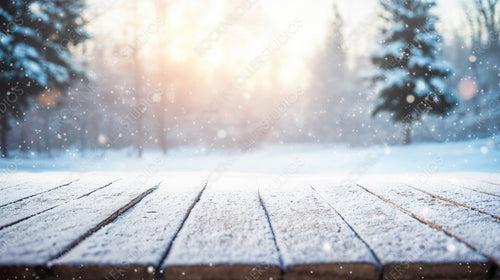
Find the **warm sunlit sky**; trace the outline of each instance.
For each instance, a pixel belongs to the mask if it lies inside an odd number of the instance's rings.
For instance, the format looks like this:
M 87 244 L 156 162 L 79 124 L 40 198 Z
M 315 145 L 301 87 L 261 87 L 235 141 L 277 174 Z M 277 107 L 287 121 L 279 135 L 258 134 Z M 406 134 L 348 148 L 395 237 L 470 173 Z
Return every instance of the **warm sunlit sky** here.
M 151 61 L 151 68 L 154 68 L 161 51 L 168 58 L 170 66 L 197 76 L 209 83 L 222 77 L 227 81 L 243 78 L 246 89 L 251 92 L 256 88 L 265 89 L 276 83 L 305 85 L 310 74 L 306 65 L 311 57 L 323 43 L 327 29 L 332 18 L 332 0 L 302 1 L 275 0 L 271 1 L 253 0 L 230 1 L 226 0 L 203 1 L 197 0 L 167 0 L 168 12 L 165 21 L 156 14 L 155 1 L 140 1 L 110 0 L 104 1 L 90 0 L 90 15 L 99 14 L 90 24 L 89 30 L 95 37 L 99 45 L 113 44 L 124 38 L 134 38 L 139 42 L 142 59 Z M 345 22 L 344 33 L 346 46 L 351 62 L 354 57 L 367 55 L 373 46 L 380 23 L 378 19 L 378 0 L 357 0 L 355 1 L 336 1 Z M 437 0 L 438 6 L 434 11 L 443 21 L 437 26 L 445 34 L 456 29 L 463 23 L 461 2 L 456 0 Z M 136 34 L 132 23 L 140 23 Z M 165 45 L 161 48 L 159 40 L 164 40 Z

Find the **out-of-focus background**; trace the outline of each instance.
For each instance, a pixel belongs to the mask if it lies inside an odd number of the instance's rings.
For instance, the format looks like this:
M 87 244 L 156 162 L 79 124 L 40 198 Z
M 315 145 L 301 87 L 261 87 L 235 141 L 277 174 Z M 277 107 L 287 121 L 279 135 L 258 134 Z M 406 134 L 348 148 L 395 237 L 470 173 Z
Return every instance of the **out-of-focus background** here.
M 380 1 L 371 0 L 349 1 L 220 0 L 214 1 L 182 0 L 104 0 L 4 1 L 0 6 L 1 101 L 2 167 L 5 172 L 19 169 L 28 170 L 102 168 L 133 169 L 137 157 L 165 170 L 188 171 L 192 169 L 216 168 L 225 162 L 219 154 L 252 153 L 240 169 L 230 160 L 225 167 L 237 171 L 280 171 L 290 164 L 309 172 L 346 172 L 350 169 L 373 165 L 376 171 L 399 171 L 402 162 L 416 164 L 424 170 L 441 166 L 442 170 L 498 170 L 500 119 L 500 2 L 493 0 Z M 392 154 L 397 156 L 378 165 L 374 159 Z M 287 155 L 285 160 L 279 161 L 280 151 Z M 260 165 L 274 160 L 276 166 Z

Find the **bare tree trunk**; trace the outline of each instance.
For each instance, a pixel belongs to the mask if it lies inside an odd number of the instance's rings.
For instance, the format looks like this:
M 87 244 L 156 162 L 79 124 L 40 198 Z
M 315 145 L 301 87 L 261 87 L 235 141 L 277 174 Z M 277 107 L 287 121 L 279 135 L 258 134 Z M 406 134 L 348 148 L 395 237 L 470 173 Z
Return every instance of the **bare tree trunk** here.
M 143 141 L 142 137 L 143 131 L 143 115 L 145 111 L 144 105 L 142 101 L 141 88 L 142 90 L 141 77 L 140 63 L 139 50 L 140 47 L 139 42 L 139 38 L 140 34 L 139 27 L 137 23 L 135 23 L 133 38 L 133 51 L 134 73 L 134 83 L 136 102 L 136 132 L 137 134 L 135 138 L 137 152 L 139 158 L 142 157 L 143 149 Z M 138 8 L 138 0 L 134 0 L 134 17 L 139 19 Z
M 167 44 L 164 23 L 166 19 L 167 0 L 156 0 L 157 8 L 158 18 L 161 22 L 161 25 L 159 29 L 160 30 L 159 34 L 160 38 L 159 42 L 160 46 L 158 49 L 158 55 L 160 63 L 160 72 L 159 77 L 160 81 L 161 89 L 160 88 L 161 99 L 157 107 L 158 127 L 157 131 L 158 131 L 159 144 L 162 151 L 165 155 L 167 152 L 166 121 L 166 109 L 168 105 L 167 91 L 167 87 L 166 60 L 167 59 L 164 54 L 164 48 Z
M 166 99 L 166 95 L 164 95 L 162 90 L 162 99 L 159 106 L 158 111 L 159 124 L 158 131 L 159 143 L 163 154 L 167 154 L 167 144 L 166 131 L 165 108 L 166 102 L 163 101 Z
M 476 9 L 482 19 L 486 33 L 488 38 L 486 38 L 489 44 L 493 45 L 497 45 L 499 42 L 499 31 L 497 28 L 498 20 L 496 16 L 496 9 L 498 4 L 498 0 L 487 0 L 489 1 L 481 0 L 476 0 Z M 479 22 L 479 17 L 478 20 Z
M 8 125 L 8 119 L 7 112 L 5 112 L 1 114 L 1 131 L 0 142 L 1 156 L 2 158 L 6 158 L 8 157 L 7 136 L 9 128 Z
M 43 130 L 42 130 L 44 135 L 43 136 L 45 139 L 45 149 L 47 152 L 49 157 L 52 157 L 51 150 L 52 149 L 51 144 L 49 125 L 50 115 L 50 111 L 47 110 L 47 111 L 43 113 Z
M 25 121 L 22 122 L 21 131 L 21 139 L 20 139 L 22 144 L 21 145 L 20 149 L 24 154 L 27 150 L 28 141 L 27 138 L 27 122 Z
M 82 113 L 82 122 L 80 132 L 80 139 L 81 151 L 83 152 L 87 150 L 88 146 L 87 144 L 88 136 L 86 132 L 87 128 L 87 121 L 88 123 L 87 117 L 88 119 L 87 114 L 83 115 Z
M 143 131 L 143 116 L 145 108 L 143 108 L 141 92 L 140 87 L 141 89 L 141 81 L 139 65 L 138 64 L 140 63 L 137 51 L 134 54 L 134 60 L 135 68 L 134 72 L 135 78 L 134 77 L 135 90 L 135 94 L 137 102 L 136 111 L 136 124 L 137 128 L 136 133 L 137 131 L 136 140 L 136 148 L 138 153 L 138 157 L 142 157 L 143 147 L 143 141 L 142 137 Z
M 409 145 L 411 143 L 411 139 L 412 123 L 410 122 L 406 122 L 405 125 L 404 137 L 403 144 L 405 145 Z

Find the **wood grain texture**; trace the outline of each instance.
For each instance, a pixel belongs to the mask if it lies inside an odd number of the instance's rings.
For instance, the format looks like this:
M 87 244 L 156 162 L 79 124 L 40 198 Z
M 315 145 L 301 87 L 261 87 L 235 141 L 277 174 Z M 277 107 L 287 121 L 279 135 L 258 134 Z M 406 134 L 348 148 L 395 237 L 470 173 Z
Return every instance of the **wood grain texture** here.
M 75 180 L 75 174 L 27 174 L 17 178 L 0 176 L 0 200 L 8 201 L 0 210 L 0 221 L 16 221 L 11 225 L 0 229 L 0 279 L 45 279 L 49 280 L 98 279 L 106 280 L 133 279 L 240 279 L 244 280 L 381 279 L 393 280 L 416 279 L 470 279 L 499 280 L 500 221 L 491 214 L 499 210 L 497 186 L 483 182 L 497 177 L 493 174 L 442 174 L 411 176 L 373 176 L 349 178 L 325 175 L 201 174 L 166 173 L 161 175 L 112 173 L 86 175 L 66 186 L 46 184 Z M 102 183 L 125 177 L 104 188 Z M 200 193 L 206 178 L 210 179 L 207 187 Z
M 267 264 L 254 265 L 238 264 L 214 264 L 212 265 L 199 265 L 179 266 L 175 265 L 166 267 L 164 271 L 164 280 L 181 280 L 236 280 L 279 279 L 281 271 L 279 266 Z
M 354 279 L 379 279 L 380 273 L 377 262 L 371 251 L 333 209 L 308 186 L 300 187 L 287 186 L 278 190 L 261 189 L 260 194 L 264 205 L 267 210 L 280 252 L 283 260 L 285 272 L 284 279 L 301 279 L 305 276 L 316 279 Z
M 449 202 L 468 207 L 472 209 L 492 216 L 499 220 L 500 220 L 500 203 L 500 197 L 490 195 L 474 191 L 463 187 L 465 185 L 444 185 L 436 183 L 430 183 L 428 184 L 418 185 L 412 184 L 411 186 L 417 189 L 425 192 L 435 197 Z
M 53 257 L 59 254 L 74 242 L 115 214 L 123 207 L 153 186 L 153 183 L 138 184 L 122 182 L 111 185 L 109 188 L 102 189 L 90 195 L 74 201 L 58 208 L 44 213 L 0 231 L 0 265 L 44 265 Z
M 66 175 L 57 175 L 53 177 L 45 177 L 33 175 L 28 175 L 24 182 L 20 184 L 15 182 L 20 179 L 10 178 L 8 185 L 1 191 L 2 195 L 0 198 L 0 206 L 5 206 L 40 194 L 47 193 L 53 190 L 68 186 L 76 180 Z
M 0 208 L 0 229 L 14 224 L 64 204 L 72 200 L 74 200 L 110 185 L 115 180 L 108 178 L 103 178 L 101 179 L 84 179 L 73 182 L 67 186 L 59 188 L 46 192 L 15 202 L 6 205 Z
M 487 214 L 480 213 L 469 208 L 461 206 L 439 199 L 408 186 L 402 185 L 381 185 L 366 183 L 362 185 L 376 195 L 380 196 L 404 210 L 423 222 L 442 230 L 471 246 L 497 263 L 500 263 L 500 221 Z M 454 247 L 450 243 L 451 251 Z
M 269 266 L 265 273 L 266 279 L 272 278 L 277 279 L 280 274 L 280 259 L 274 242 L 273 235 L 264 210 L 260 204 L 256 186 L 249 180 L 243 180 L 239 179 L 233 182 L 229 179 L 223 179 L 212 184 L 208 183 L 207 188 L 194 208 L 173 243 L 171 249 L 161 269 L 165 272 L 165 279 L 169 279 L 169 275 L 175 275 L 179 276 L 178 272 L 184 272 L 194 278 L 203 276 L 203 279 L 245 279 L 253 267 Z
M 153 194 L 145 198 L 132 209 L 118 218 L 115 222 L 104 227 L 94 234 L 80 243 L 69 252 L 53 262 L 53 269 L 56 274 L 66 279 L 81 275 L 85 275 L 89 279 L 104 279 L 113 273 L 120 272 L 120 279 L 133 279 L 151 276 L 162 260 L 170 243 L 180 228 L 189 210 L 197 200 L 205 184 L 196 178 L 186 177 L 182 179 L 171 180 L 167 177 Z
M 383 267 L 384 279 L 388 279 L 393 272 L 395 264 L 407 263 L 412 264 L 420 264 L 418 269 L 412 269 L 416 266 L 410 265 L 408 269 L 402 269 L 398 279 L 419 279 L 423 277 L 427 279 L 440 278 L 442 274 L 436 275 L 437 271 L 451 278 L 470 277 L 470 274 L 456 269 L 460 263 L 470 263 L 471 270 L 475 273 L 474 277 L 485 277 L 489 264 L 486 258 L 452 237 L 421 222 L 394 206 L 371 194 L 359 187 L 349 186 L 332 186 L 317 188 L 320 192 L 368 245 L 372 250 Z

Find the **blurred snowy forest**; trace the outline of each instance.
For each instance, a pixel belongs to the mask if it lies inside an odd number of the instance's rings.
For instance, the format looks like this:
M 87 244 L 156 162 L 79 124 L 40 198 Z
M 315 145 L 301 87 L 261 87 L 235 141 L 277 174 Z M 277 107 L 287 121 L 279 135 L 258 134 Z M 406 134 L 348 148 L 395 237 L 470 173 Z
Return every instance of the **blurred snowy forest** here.
M 107 0 L 103 1 L 23 0 L 24 9 L 14 10 L 16 1 L 2 2 L 0 9 L 1 100 L 2 130 L 8 132 L 5 150 L 27 153 L 56 155 L 76 150 L 82 152 L 98 149 L 127 149 L 130 154 L 142 154 L 143 148 L 166 152 L 174 147 L 185 146 L 202 147 L 207 150 L 228 149 L 251 149 L 271 144 L 292 143 L 343 143 L 351 146 L 392 145 L 403 143 L 405 123 L 391 121 L 395 115 L 388 111 L 372 116 L 380 93 L 369 76 L 378 68 L 372 61 L 372 54 L 387 47 L 380 40 L 383 30 L 390 28 L 380 17 L 385 7 L 376 2 L 363 18 L 353 16 L 344 5 L 357 5 L 326 1 L 295 3 L 282 2 L 278 8 L 257 0 L 230 1 L 158 0 L 144 1 Z M 442 142 L 491 137 L 497 140 L 500 129 L 500 2 L 496 0 L 437 1 L 438 5 L 430 11 L 437 19 L 439 61 L 450 65 L 450 73 L 444 81 L 455 98 L 451 108 L 442 115 L 423 115 L 414 121 L 411 128 L 412 142 Z M 46 58 L 47 42 L 64 47 L 54 49 L 65 61 L 71 53 L 72 62 L 56 62 Z M 32 32 L 39 42 L 36 48 L 16 48 L 15 36 L 28 38 Z M 44 60 L 56 66 L 39 67 L 28 62 Z M 456 21 L 444 21 L 448 8 L 455 13 Z M 17 65 L 13 53 L 25 57 Z M 36 76 L 47 76 L 44 84 Z M 57 65 L 65 67 L 58 72 Z

